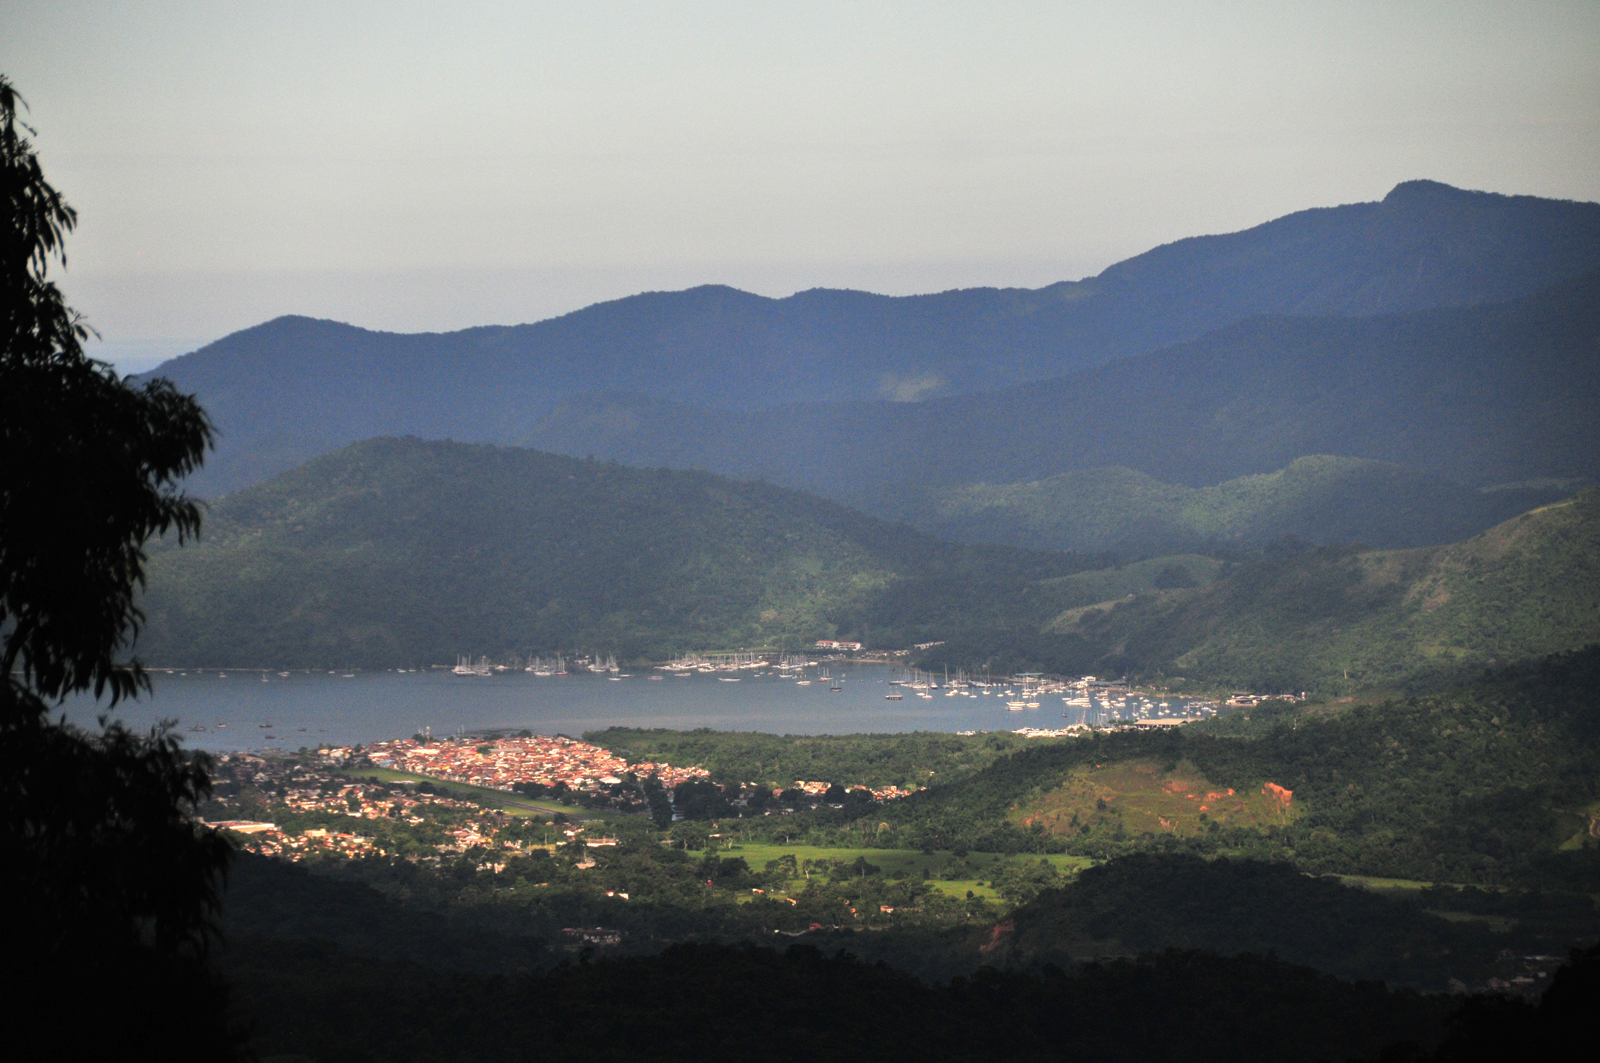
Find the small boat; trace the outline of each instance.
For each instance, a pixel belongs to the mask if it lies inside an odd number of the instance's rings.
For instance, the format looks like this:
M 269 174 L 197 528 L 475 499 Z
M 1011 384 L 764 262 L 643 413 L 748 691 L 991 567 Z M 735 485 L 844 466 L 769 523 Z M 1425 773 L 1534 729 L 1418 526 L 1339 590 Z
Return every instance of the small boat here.
M 796 685 L 811 685 L 811 680 L 802 679 L 796 681 Z
M 1019 700 L 1011 700 L 1006 702 L 1008 710 L 1015 711 L 1021 711 L 1026 708 L 1026 703 Z
M 665 677 L 658 675 L 653 675 L 648 677 L 650 681 L 662 681 Z
M 718 677 L 718 681 L 725 682 L 739 682 L 741 678 L 735 677 Z
M 903 700 L 904 696 L 903 694 L 895 693 L 890 693 L 885 695 L 885 700 Z

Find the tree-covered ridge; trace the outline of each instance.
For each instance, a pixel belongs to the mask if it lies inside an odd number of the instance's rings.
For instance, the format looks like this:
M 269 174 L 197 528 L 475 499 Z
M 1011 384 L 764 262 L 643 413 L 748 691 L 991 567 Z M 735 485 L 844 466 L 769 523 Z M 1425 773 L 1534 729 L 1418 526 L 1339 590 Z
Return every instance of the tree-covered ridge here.
M 949 786 L 936 786 L 885 806 L 878 815 L 894 827 L 871 835 L 886 845 L 983 848 L 1034 847 L 1100 856 L 1150 850 L 1288 858 L 1305 870 L 1457 882 L 1593 885 L 1600 872 L 1600 856 L 1591 832 L 1600 810 L 1600 648 L 1592 648 L 1457 690 L 1378 705 L 1296 712 L 1277 702 L 1210 724 L 1160 734 L 1122 733 L 1031 746 Z M 1168 773 L 1190 766 L 1211 785 L 1253 795 L 1269 783 L 1288 791 L 1293 812 L 1280 824 L 1195 830 L 1129 829 L 1116 814 L 1119 796 L 1111 794 L 1103 817 L 1072 822 L 1028 812 L 1049 810 L 1054 794 L 1083 770 L 1126 762 L 1152 762 Z
M 1463 976 L 1490 968 L 1505 939 L 1483 922 L 1450 922 L 1424 910 L 1429 901 L 1444 906 L 1462 903 L 1454 891 L 1417 891 L 1403 900 L 1344 885 L 1335 879 L 1305 875 L 1289 864 L 1221 858 L 1207 861 L 1191 854 L 1131 854 L 1085 870 L 1068 886 L 1046 892 L 1013 912 L 1013 928 L 991 955 L 994 961 L 1022 966 L 1047 962 L 1068 963 L 1075 957 L 1176 948 L 1275 955 L 1348 979 L 1377 979 L 1438 992 L 1446 988 L 1447 971 Z M 1600 929 L 1591 903 L 1579 906 L 1574 931 Z M 1519 945 L 1561 949 L 1567 942 L 1519 936 Z
M 1353 689 L 1424 684 L 1473 669 L 1531 659 L 1600 641 L 1600 491 L 1588 491 L 1565 501 L 1528 512 L 1457 545 L 1406 551 L 1356 551 L 1339 547 L 1288 552 L 1237 569 L 1229 576 L 1196 589 L 1156 592 L 1101 609 L 1066 612 L 1051 628 L 1082 670 L 1124 669 L 1257 689 L 1348 693 Z
M 694 1060 L 735 1063 L 759 1058 L 840 1060 L 855 1063 L 904 1057 L 936 1063 L 1070 1059 L 1094 1063 L 1128 1063 L 1179 1058 L 1200 1063 L 1310 1063 L 1314 1060 L 1374 1057 L 1389 1042 L 1432 1043 L 1440 1036 L 1449 1003 L 1372 983 L 1352 984 L 1273 958 L 1180 952 L 1095 964 L 1070 972 L 987 972 L 934 987 L 840 949 L 683 943 L 660 954 L 574 964 L 526 978 L 450 973 L 343 954 L 323 943 L 251 942 L 233 955 L 230 970 L 259 1025 L 262 1055 L 332 1060 L 415 1058 L 445 1063 L 601 1056 L 630 1063 Z
M 900 518 L 938 535 L 966 541 L 997 542 L 1039 549 L 1165 551 L 1214 548 L 1251 549 L 1289 535 L 1313 543 L 1361 543 L 1371 547 L 1404 548 L 1456 542 L 1559 495 L 1554 489 L 1535 487 L 1484 491 L 1392 463 L 1324 455 L 1300 457 L 1279 471 L 1243 477 L 1204 488 L 1165 483 L 1129 468 L 1115 467 L 1061 473 L 1045 479 L 1006 484 L 977 483 L 897 495 Z
M 972 736 L 927 732 L 887 735 L 780 735 L 700 729 L 687 731 L 614 727 L 585 734 L 584 738 L 633 761 L 660 761 L 706 768 L 719 783 L 748 783 L 784 789 L 799 781 L 818 781 L 879 789 L 893 784 L 906 788 L 953 781 L 986 767 L 998 758 L 1025 747 L 1029 740 L 1003 731 Z
M 1167 483 L 1197 487 L 1283 469 L 1299 457 L 1333 455 L 1392 463 L 1477 487 L 1600 475 L 1600 271 L 1514 302 L 1365 318 L 1254 317 L 1176 346 L 1001 391 L 907 403 L 805 403 L 752 413 L 618 394 L 573 396 L 531 428 L 524 440 L 546 450 L 607 456 L 633 464 L 701 468 L 799 487 L 901 520 L 922 505 L 918 488 L 1029 482 L 1072 471 L 1125 467 Z
M 1061 604 L 1040 582 L 1091 566 L 1090 558 L 944 543 L 798 492 L 701 473 L 635 469 L 520 449 L 402 439 L 376 439 L 352 446 L 214 504 L 204 540 L 196 548 L 154 556 L 140 651 L 150 660 L 209 665 L 402 665 L 450 661 L 458 654 L 603 650 L 628 658 L 662 658 L 684 651 L 762 646 L 803 647 L 823 636 L 899 646 L 975 625 L 1043 625 Z

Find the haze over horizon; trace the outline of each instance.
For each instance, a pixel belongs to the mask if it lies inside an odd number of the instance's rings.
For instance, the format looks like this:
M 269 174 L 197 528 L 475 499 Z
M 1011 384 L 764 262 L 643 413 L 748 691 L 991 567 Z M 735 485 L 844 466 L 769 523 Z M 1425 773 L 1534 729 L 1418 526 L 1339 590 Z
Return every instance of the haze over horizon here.
M 1419 177 L 1494 192 L 1599 201 L 1600 9 L 1592 5 L 1199 5 L 807 6 L 779 11 L 724 5 L 469 5 L 459 8 L 287 5 L 255 10 L 178 4 L 113 10 L 23 2 L 11 7 L 0 62 L 27 98 L 49 175 L 82 215 L 63 288 L 105 338 L 93 351 L 133 371 L 277 315 L 304 314 L 402 332 L 533 321 L 643 290 L 723 283 L 770 296 L 821 286 L 901 294 L 974 286 L 1035 286 L 1085 276 L 1163 242 L 1245 228 L 1299 209 L 1379 199 L 1398 182 Z

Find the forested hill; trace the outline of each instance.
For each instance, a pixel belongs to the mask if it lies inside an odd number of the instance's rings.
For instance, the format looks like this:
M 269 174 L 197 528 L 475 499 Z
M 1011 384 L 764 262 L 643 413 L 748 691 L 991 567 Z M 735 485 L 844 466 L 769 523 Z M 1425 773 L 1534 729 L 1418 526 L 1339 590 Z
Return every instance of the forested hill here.
M 1234 234 L 1197 237 L 1158 247 L 1092 277 L 1033 290 L 975 289 L 897 298 L 847 291 L 814 290 L 775 300 L 716 286 L 634 296 L 531 325 L 477 328 L 446 334 L 395 335 L 299 317 L 283 317 L 224 338 L 156 370 L 202 400 L 222 430 L 221 449 L 193 482 L 206 495 L 257 482 L 308 457 L 368 436 L 405 433 L 499 443 L 525 441 L 533 422 L 566 395 L 617 392 L 744 412 L 797 402 L 919 398 L 980 392 L 1053 377 L 1188 340 L 1256 314 L 1367 315 L 1512 299 L 1600 267 L 1600 205 L 1468 192 L 1424 180 L 1398 185 L 1383 201 L 1304 211 Z
M 1247 320 L 1174 348 L 1003 392 L 906 404 L 810 404 L 745 415 L 623 395 L 574 399 L 541 421 L 527 441 L 544 449 L 601 455 L 632 463 L 695 467 L 772 480 L 890 514 L 903 506 L 908 487 L 1031 481 L 1066 472 L 1121 465 L 1168 484 L 1199 486 L 1282 469 L 1301 456 L 1323 454 L 1383 461 L 1478 486 L 1536 479 L 1600 476 L 1600 278 L 1600 271 L 1516 302 L 1357 319 L 1272 317 Z
M 1148 850 L 1289 860 L 1306 872 L 1389 876 L 1439 882 L 1518 883 L 1593 891 L 1600 878 L 1600 854 L 1590 834 L 1600 814 L 1600 714 L 1593 694 L 1600 679 L 1600 647 L 1512 669 L 1462 688 L 1377 705 L 1296 709 L 1267 702 L 1244 715 L 1158 733 L 1125 732 L 1031 747 L 957 780 L 887 804 L 873 815 L 893 827 L 873 835 L 885 846 L 991 849 L 1028 845 L 1101 857 Z
M 1065 612 L 1035 646 L 1038 664 L 1063 671 L 1119 672 L 1183 678 L 1212 685 L 1271 691 L 1309 690 L 1341 695 L 1367 688 L 1428 687 L 1500 666 L 1600 643 L 1600 489 L 1518 516 L 1460 544 L 1404 551 L 1359 551 L 1347 548 L 1289 549 L 1245 566 L 1200 588 L 1160 590 Z M 938 647 L 939 663 L 972 664 L 1001 649 L 972 636 Z
M 1397 548 L 1443 544 L 1463 540 L 1515 515 L 1570 494 L 1570 485 L 1547 482 L 1485 490 L 1388 462 L 1314 454 L 1297 459 L 1283 469 L 1199 488 L 1167 483 L 1125 467 L 1078 470 L 1037 480 L 1006 484 L 983 483 L 901 490 L 882 500 L 879 509 L 943 538 L 1060 550 L 1107 550 L 1154 555 L 1196 550 L 1255 549 L 1289 536 L 1311 543 Z
M 456 655 L 596 651 L 659 659 L 680 651 L 804 645 L 833 634 L 897 647 L 954 630 L 1021 622 L 1037 630 L 1067 598 L 1041 590 L 1041 582 L 1090 566 L 1087 558 L 948 544 L 791 490 L 697 473 L 636 469 L 519 449 L 407 439 L 376 439 L 357 444 L 213 504 L 200 543 L 155 551 L 142 604 L 149 616 L 136 649 L 147 662 L 216 666 L 392 666 L 450 662 Z

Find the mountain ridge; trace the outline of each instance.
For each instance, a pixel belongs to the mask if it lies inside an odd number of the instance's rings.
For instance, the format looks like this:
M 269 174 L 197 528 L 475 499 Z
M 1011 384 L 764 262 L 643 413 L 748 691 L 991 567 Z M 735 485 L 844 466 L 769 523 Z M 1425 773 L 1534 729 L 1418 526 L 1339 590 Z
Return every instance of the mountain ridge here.
M 895 512 L 883 500 L 912 487 L 1037 480 L 1060 472 L 1121 465 L 1173 484 L 1200 487 L 1283 468 L 1298 457 L 1321 453 L 1393 463 L 1477 486 L 1600 474 L 1600 271 L 1512 302 L 1363 318 L 1253 317 L 1172 348 L 1107 363 L 1075 374 L 991 393 L 932 399 L 916 404 L 875 403 L 795 404 L 750 414 L 621 394 L 574 396 L 545 416 L 518 442 L 565 453 L 591 453 L 635 464 L 699 468 L 786 484 L 878 512 Z
M 223 434 L 218 454 L 192 482 L 203 495 L 227 491 L 358 438 L 399 433 L 507 444 L 525 439 L 534 423 L 568 395 L 625 391 L 734 411 L 755 411 L 790 402 L 920 398 L 987 392 L 1166 347 L 1261 313 L 1363 314 L 1521 297 L 1600 265 L 1600 205 L 1468 192 L 1435 183 L 1407 183 L 1379 202 L 1301 211 L 1233 234 L 1187 238 L 1116 264 L 1095 277 L 1032 289 L 979 288 L 901 297 L 820 288 L 773 300 L 721 286 L 630 296 L 533 324 L 402 335 L 295 317 L 273 319 L 164 364 L 154 372 L 199 395 Z
M 1166 483 L 1122 465 L 1060 473 L 1040 480 L 1000 484 L 976 483 L 898 494 L 885 513 L 946 539 L 1011 545 L 1029 549 L 1100 550 L 1139 554 L 1258 548 L 1278 538 L 1291 537 L 1318 544 L 1357 543 L 1370 547 L 1401 548 L 1442 544 L 1464 539 L 1527 510 L 1570 494 L 1562 485 L 1504 487 L 1485 491 L 1388 462 L 1309 454 L 1276 471 L 1245 476 L 1200 488 Z
M 1358 551 L 1346 548 L 1324 548 L 1266 558 L 1198 588 L 1161 591 L 1064 614 L 1049 629 L 1070 644 L 1100 651 L 1100 663 L 1114 663 L 1140 671 L 1266 691 L 1313 690 L 1341 694 L 1364 688 L 1420 688 L 1479 671 L 1579 649 L 1600 642 L 1600 489 L 1590 489 L 1564 500 L 1528 511 L 1460 543 L 1406 550 Z
M 379 438 L 352 445 L 213 503 L 201 540 L 178 549 L 166 542 L 152 552 L 137 653 L 155 663 L 205 666 L 388 667 L 448 662 L 458 655 L 609 652 L 631 660 L 659 660 L 678 653 L 774 645 L 798 650 L 823 637 L 848 637 L 910 645 L 926 630 L 1026 618 L 1037 628 L 1068 599 L 1032 591 L 1043 581 L 1092 567 L 1098 559 L 946 543 L 800 492 L 701 473 L 641 469 L 493 445 Z

